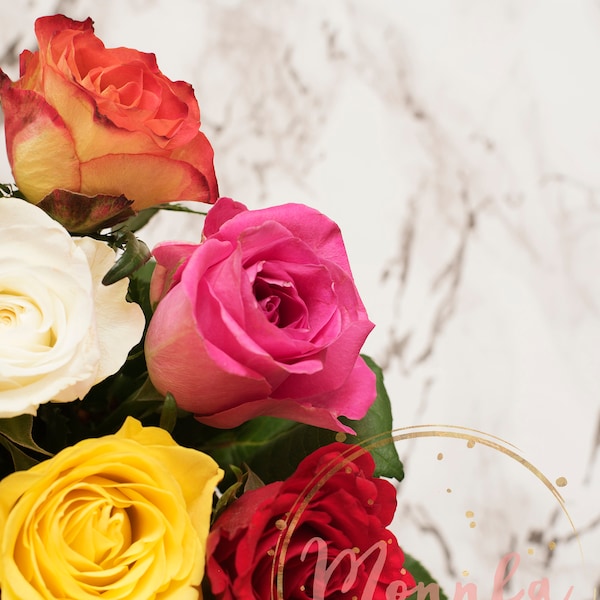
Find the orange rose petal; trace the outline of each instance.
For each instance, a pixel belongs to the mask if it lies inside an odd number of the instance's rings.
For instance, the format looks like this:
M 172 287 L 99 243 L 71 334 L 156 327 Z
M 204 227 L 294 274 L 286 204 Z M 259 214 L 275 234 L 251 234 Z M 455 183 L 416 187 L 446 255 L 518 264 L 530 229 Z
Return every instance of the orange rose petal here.
M 63 121 L 56 111 L 36 92 L 14 88 L 3 72 L 0 76 L 0 95 L 5 115 L 5 127 L 8 155 L 16 182 L 23 194 L 32 202 L 37 203 L 51 191 L 57 188 L 77 190 L 80 184 L 79 161 L 75 153 L 73 140 Z
M 216 202 L 219 196 L 218 184 L 214 169 L 214 164 L 213 160 L 214 154 L 213 148 L 206 137 L 203 132 L 198 132 L 195 138 L 187 144 L 173 151 L 171 155 L 171 158 L 189 163 L 195 166 L 205 177 L 208 184 L 208 199 L 202 201 L 212 204 Z
M 40 75 L 39 54 L 24 49 L 19 58 L 20 72 L 22 79 L 18 82 L 17 87 L 21 89 L 28 89 L 40 92 Z
M 115 196 L 122 194 L 134 202 L 132 209 L 138 211 L 158 203 L 189 200 L 195 200 L 209 203 L 210 195 L 206 179 L 199 171 L 185 162 L 144 154 L 113 154 L 94 159 L 81 165 L 81 173 L 82 177 L 81 192 L 92 197 L 100 193 Z
M 84 21 L 75 21 L 63 15 L 58 14 L 50 18 L 41 18 L 36 20 L 35 25 L 35 32 L 38 42 L 40 48 L 47 48 L 51 40 L 61 32 L 67 31 L 69 36 L 77 35 L 80 32 L 93 32 L 93 20 L 89 17 Z
M 64 78 L 62 74 L 47 68 L 44 74 L 44 94 L 50 104 L 59 107 L 63 107 L 63 118 L 73 137 L 77 154 L 82 162 L 88 161 L 97 157 L 115 153 L 132 154 L 137 153 L 156 152 L 156 146 L 150 137 L 141 132 L 133 132 L 121 129 L 106 118 L 98 114 L 92 99 L 86 91 Z M 105 190 L 98 190 L 102 193 L 110 193 Z

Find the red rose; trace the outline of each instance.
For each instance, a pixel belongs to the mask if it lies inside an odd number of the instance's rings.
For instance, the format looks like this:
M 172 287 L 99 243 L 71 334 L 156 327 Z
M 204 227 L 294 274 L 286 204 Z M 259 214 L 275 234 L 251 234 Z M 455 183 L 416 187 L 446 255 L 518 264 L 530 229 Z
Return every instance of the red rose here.
M 157 263 L 151 283 L 151 300 L 158 303 L 147 333 L 145 347 L 149 376 L 160 393 L 172 393 L 179 407 L 194 413 L 198 420 L 213 427 L 231 428 L 260 415 L 275 416 L 334 430 L 353 431 L 338 420 L 340 414 L 354 420 L 362 419 L 376 397 L 375 376 L 358 354 L 372 326 L 354 283 L 340 231 L 336 224 L 318 211 L 299 204 L 289 204 L 253 211 L 227 198 L 221 198 L 209 212 L 204 225 L 204 240 L 201 244 L 162 243 L 153 250 Z
M 0 99 L 4 113 L 8 156 L 16 183 L 30 202 L 37 203 L 57 188 L 89 196 L 103 195 L 116 196 L 125 195 L 137 210 L 157 203 L 181 200 L 215 201 L 218 193 L 213 166 L 213 150 L 200 128 L 199 108 L 191 86 L 183 82 L 173 82 L 162 74 L 153 55 L 126 48 L 107 49 L 94 34 L 91 18 L 79 23 L 61 15 L 37 19 L 35 26 L 39 52 L 24 51 L 20 58 L 20 79 L 13 83 L 0 69 Z
M 415 580 L 403 567 L 404 555 L 395 537 L 386 527 L 392 520 L 396 506 L 396 492 L 394 486 L 385 480 L 373 477 L 374 461 L 367 451 L 359 447 L 336 443 L 317 450 L 302 461 L 295 473 L 286 481 L 271 484 L 257 490 L 247 492 L 219 517 L 209 535 L 207 546 L 207 575 L 213 592 L 219 600 L 262 600 L 273 598 L 279 600 L 322 600 L 339 597 L 386 600 L 399 592 L 415 588 Z M 278 579 L 277 572 L 280 565 L 284 567 Z

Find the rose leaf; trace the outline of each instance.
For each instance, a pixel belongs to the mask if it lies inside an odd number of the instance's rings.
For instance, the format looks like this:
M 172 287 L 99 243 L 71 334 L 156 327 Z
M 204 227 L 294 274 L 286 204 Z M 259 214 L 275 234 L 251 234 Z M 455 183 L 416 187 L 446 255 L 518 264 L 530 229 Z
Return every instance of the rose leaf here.
M 0 436 L 0 446 L 4 446 L 10 453 L 13 463 L 15 471 L 27 470 L 39 462 L 39 461 L 30 456 L 25 453 L 7 438 Z
M 177 421 L 178 413 L 177 405 L 172 394 L 167 393 L 161 410 L 159 424 L 161 428 L 171 433 L 173 430 Z
M 124 278 L 129 276 L 151 259 L 151 252 L 145 243 L 137 238 L 131 231 L 124 232 L 124 251 L 104 277 L 102 281 L 103 285 L 108 286 Z
M 82 234 L 95 232 L 120 222 L 135 214 L 131 207 L 133 202 L 124 196 L 97 195 L 92 197 L 66 190 L 56 189 L 39 202 L 38 206 L 66 228 L 70 233 Z
M 439 586 L 437 582 L 422 564 L 408 553 L 404 552 L 405 557 L 404 568 L 410 573 L 411 573 L 418 585 L 422 587 L 432 584 L 432 587 L 437 587 L 439 594 L 439 600 L 448 600 L 447 596 Z M 438 596 L 431 594 L 431 597 L 438 597 Z M 417 592 L 420 598 L 421 593 Z
M 0 434 L 14 444 L 50 457 L 52 454 L 41 448 L 32 438 L 33 415 L 24 414 L 14 417 L 0 419 Z
M 385 387 L 382 370 L 370 357 L 362 355 L 368 367 L 376 374 L 377 397 L 367 414 L 363 419 L 356 421 L 342 419 L 356 431 L 356 436 L 349 436 L 348 441 L 359 444 L 369 450 L 376 462 L 375 476 L 394 478 L 400 481 L 404 478 L 403 466 L 398 456 L 392 437 L 392 416 L 390 400 Z

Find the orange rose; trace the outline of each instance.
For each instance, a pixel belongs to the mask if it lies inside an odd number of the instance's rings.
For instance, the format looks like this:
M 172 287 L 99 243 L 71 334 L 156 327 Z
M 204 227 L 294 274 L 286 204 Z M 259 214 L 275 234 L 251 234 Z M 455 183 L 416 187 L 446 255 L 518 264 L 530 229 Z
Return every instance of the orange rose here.
M 126 195 L 136 211 L 161 202 L 194 200 L 213 203 L 218 195 L 213 163 L 213 149 L 200 129 L 199 108 L 191 86 L 184 82 L 174 82 L 165 77 L 157 67 L 155 56 L 126 48 L 107 49 L 94 34 L 91 18 L 80 23 L 61 15 L 39 18 L 34 26 L 39 45 L 39 52 L 24 51 L 20 58 L 20 79 L 13 83 L 0 69 L 0 99 L 4 113 L 8 156 L 16 183 L 29 201 L 36 203 L 58 188 L 90 196 L 101 194 L 116 196 Z

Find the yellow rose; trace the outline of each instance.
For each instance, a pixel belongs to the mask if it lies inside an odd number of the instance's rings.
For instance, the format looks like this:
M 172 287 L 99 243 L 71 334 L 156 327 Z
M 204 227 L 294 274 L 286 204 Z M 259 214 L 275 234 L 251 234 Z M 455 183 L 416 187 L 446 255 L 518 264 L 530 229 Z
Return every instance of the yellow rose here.
M 214 489 L 224 474 L 214 460 L 201 452 L 177 445 L 165 430 L 143 426 L 133 418 L 129 418 L 118 433 L 100 438 L 84 440 L 26 471 L 13 473 L 0 482 L 0 587 L 2 600 L 98 599 L 125 600 L 196 600 L 202 597 L 199 587 L 204 571 L 205 553 Z

